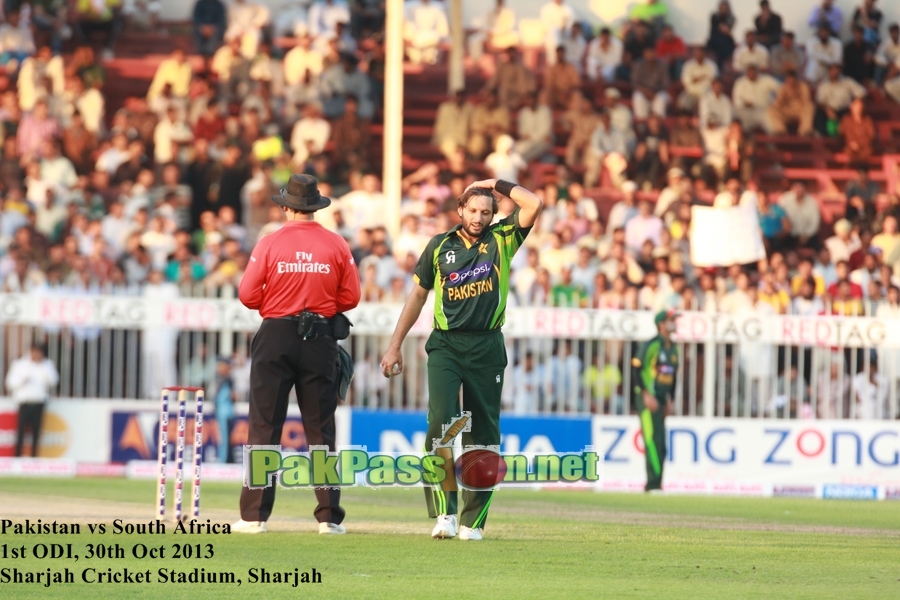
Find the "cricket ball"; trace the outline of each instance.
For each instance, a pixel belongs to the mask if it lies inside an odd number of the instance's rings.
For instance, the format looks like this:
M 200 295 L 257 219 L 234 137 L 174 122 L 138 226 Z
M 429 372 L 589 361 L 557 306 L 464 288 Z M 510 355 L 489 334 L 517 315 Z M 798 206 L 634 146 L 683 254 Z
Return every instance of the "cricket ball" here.
M 503 480 L 507 472 L 507 465 L 502 456 L 493 451 L 485 449 L 474 449 L 463 453 L 456 461 L 455 469 L 457 478 L 465 487 L 473 489 L 489 489 L 494 487 Z

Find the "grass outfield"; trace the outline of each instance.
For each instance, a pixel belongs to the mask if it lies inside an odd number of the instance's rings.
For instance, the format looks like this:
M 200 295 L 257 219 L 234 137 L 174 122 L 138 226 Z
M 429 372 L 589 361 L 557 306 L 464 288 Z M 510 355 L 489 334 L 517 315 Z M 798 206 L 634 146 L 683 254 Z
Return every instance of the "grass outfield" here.
M 314 502 L 311 492 L 280 491 L 268 535 L 174 535 L 171 522 L 166 535 L 90 535 L 85 524 L 79 536 L 1 536 L 8 549 L 26 545 L 28 559 L 0 559 L 0 567 L 34 571 L 69 568 L 75 573 L 76 584 L 46 587 L 0 583 L 0 598 L 247 598 L 258 592 L 259 597 L 362 598 L 419 598 L 458 595 L 483 598 L 762 598 L 900 598 L 900 505 L 895 503 L 683 496 L 654 496 L 567 491 L 500 490 L 494 500 L 484 542 L 436 541 L 428 536 L 433 522 L 423 518 L 422 490 L 352 489 L 345 492 L 347 536 L 318 536 L 311 514 Z M 135 523 L 153 515 L 154 483 L 115 479 L 0 479 L 0 517 L 65 522 L 105 522 L 109 531 L 114 517 Z M 232 571 L 243 585 L 179 584 L 90 585 L 79 583 L 83 568 L 106 572 L 107 567 L 157 573 L 157 569 Z M 29 556 L 36 543 L 69 543 L 84 558 L 87 544 L 121 544 L 128 557 L 115 560 L 39 560 Z M 137 543 L 166 547 L 170 557 L 172 543 L 213 544 L 215 557 L 209 560 L 137 560 L 129 552 Z M 238 485 L 207 483 L 203 488 L 204 517 L 225 523 L 237 518 Z M 249 584 L 247 570 L 253 567 L 277 571 L 317 569 L 323 579 L 320 585 Z

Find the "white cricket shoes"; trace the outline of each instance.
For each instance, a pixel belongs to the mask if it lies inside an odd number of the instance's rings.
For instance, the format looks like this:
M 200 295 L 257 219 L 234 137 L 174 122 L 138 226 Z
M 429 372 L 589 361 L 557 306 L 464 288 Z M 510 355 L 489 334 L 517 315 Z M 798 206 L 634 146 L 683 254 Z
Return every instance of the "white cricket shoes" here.
M 252 534 L 265 533 L 267 530 L 267 524 L 263 521 L 258 521 L 250 522 L 242 519 L 232 525 L 231 528 L 232 533 L 239 533 Z
M 440 515 L 437 519 L 437 523 L 432 532 L 432 538 L 439 539 L 450 539 L 457 536 L 458 524 L 457 515 Z
M 336 535 L 345 534 L 346 530 L 344 525 L 325 522 L 320 522 L 318 526 L 318 533 L 326 535 Z
M 465 526 L 461 526 L 459 534 L 459 539 L 465 541 L 481 541 L 483 538 L 483 528 L 470 528 Z

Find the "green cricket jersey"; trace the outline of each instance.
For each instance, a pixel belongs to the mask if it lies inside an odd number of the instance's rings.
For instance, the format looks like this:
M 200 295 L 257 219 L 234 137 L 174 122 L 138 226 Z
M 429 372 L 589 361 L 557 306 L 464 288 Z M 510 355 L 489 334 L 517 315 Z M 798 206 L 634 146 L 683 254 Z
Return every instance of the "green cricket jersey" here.
M 633 20 L 651 21 L 658 17 L 665 18 L 668 14 L 668 6 L 660 2 L 653 4 L 640 4 L 633 7 L 630 14 L 630 18 Z
M 679 358 L 677 345 L 671 341 L 667 347 L 664 339 L 659 335 L 642 345 L 637 354 L 632 360 L 632 365 L 637 373 L 637 379 L 634 386 L 640 390 L 645 390 L 655 397 L 666 399 L 674 396 L 675 378 Z
M 434 329 L 476 332 L 499 329 L 504 323 L 509 286 L 510 262 L 532 228 L 521 228 L 518 223 L 518 208 L 511 215 L 488 227 L 480 239 L 471 245 L 461 234 L 461 225 L 431 239 L 419 260 L 413 280 L 424 289 L 435 289 L 434 314 Z

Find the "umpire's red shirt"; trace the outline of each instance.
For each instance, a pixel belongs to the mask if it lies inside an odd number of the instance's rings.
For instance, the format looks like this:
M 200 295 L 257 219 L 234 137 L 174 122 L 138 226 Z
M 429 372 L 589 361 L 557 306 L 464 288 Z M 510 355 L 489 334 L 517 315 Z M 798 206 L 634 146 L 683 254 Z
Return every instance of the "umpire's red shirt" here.
M 239 299 L 246 307 L 258 310 L 263 318 L 274 318 L 296 315 L 305 310 L 329 317 L 356 307 L 360 299 L 360 281 L 358 271 L 346 241 L 337 234 L 312 221 L 290 221 L 277 231 L 259 240 L 253 251 L 239 286 Z

